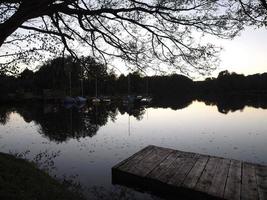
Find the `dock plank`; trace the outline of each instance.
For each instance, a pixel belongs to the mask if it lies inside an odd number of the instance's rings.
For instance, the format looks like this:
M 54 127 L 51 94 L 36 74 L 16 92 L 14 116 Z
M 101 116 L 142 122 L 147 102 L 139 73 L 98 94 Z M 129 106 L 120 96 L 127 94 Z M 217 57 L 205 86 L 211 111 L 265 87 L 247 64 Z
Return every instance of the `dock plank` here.
M 241 194 L 241 200 L 250 200 L 252 199 L 257 200 L 259 196 L 258 195 L 257 184 L 256 179 L 255 166 L 249 163 L 244 162 L 242 166 L 242 177 Z
M 241 173 L 242 163 L 241 161 L 231 160 L 230 166 L 227 178 L 227 180 L 224 193 L 224 197 L 225 199 L 240 200 L 241 181 Z
M 177 186 L 179 187 L 184 181 L 187 175 L 193 167 L 197 160 L 199 156 L 198 154 L 194 154 L 194 155 L 187 157 L 184 162 L 183 161 L 179 168 L 175 173 L 170 179 L 168 182 L 168 184 L 172 185 Z
M 129 165 L 134 165 L 142 160 L 145 156 L 149 155 L 153 148 L 155 148 L 154 146 L 150 145 L 149 145 L 138 152 L 134 154 L 128 158 L 117 164 L 118 165 L 113 166 L 113 168 L 127 169 Z
M 228 159 L 224 159 L 222 158 L 217 165 L 217 166 L 214 177 L 213 177 L 211 185 L 209 189 L 208 193 L 214 196 L 219 196 L 217 197 L 223 198 L 224 194 L 224 191 L 226 182 L 229 169 L 230 165 L 230 160 Z
M 216 168 L 219 162 L 220 162 L 220 158 L 212 157 L 211 157 L 208 162 L 199 180 L 196 185 L 195 190 L 202 191 L 202 192 L 207 193 L 212 183 L 212 180 L 215 174 L 216 170 Z
M 142 157 L 139 159 L 130 160 L 123 165 L 122 165 L 120 169 L 128 172 L 142 177 L 147 175 L 150 172 L 166 158 L 173 150 L 161 148 L 153 148 L 153 147 L 148 151 L 148 155 L 147 153 L 144 153 Z
M 147 175 L 148 178 L 152 178 L 160 180 L 163 182 L 166 182 L 164 176 L 166 176 L 166 172 L 171 170 L 168 169 L 175 165 L 173 164 L 176 159 L 180 156 L 181 152 L 178 152 L 174 151 L 170 153 L 168 157 L 155 168 Z M 166 179 L 168 179 L 167 177 Z
M 179 156 L 175 159 L 170 164 L 167 168 L 163 169 L 160 174 L 154 177 L 153 178 L 157 179 L 164 183 L 167 183 L 171 177 L 173 177 L 177 170 L 179 170 L 179 167 L 185 162 L 187 158 L 183 156 L 182 157 L 180 153 Z M 150 175 L 149 177 L 151 177 Z
M 262 200 L 266 200 L 267 198 L 267 166 L 265 166 L 257 165 L 256 168 L 256 174 L 258 189 L 259 199 Z
M 206 155 L 175 150 L 153 146 L 148 146 L 127 159 L 112 167 L 112 182 L 115 184 L 121 184 L 130 187 L 139 188 L 142 190 L 156 191 L 154 192 L 160 195 L 167 195 L 175 194 L 175 197 L 185 197 L 191 199 L 215 199 L 238 200 L 267 200 L 267 166 L 255 164 L 229 159 Z
M 196 186 L 197 182 L 199 179 L 209 159 L 209 157 L 207 156 L 200 156 L 191 170 L 188 174 L 183 183 L 183 186 L 187 188 L 194 188 Z

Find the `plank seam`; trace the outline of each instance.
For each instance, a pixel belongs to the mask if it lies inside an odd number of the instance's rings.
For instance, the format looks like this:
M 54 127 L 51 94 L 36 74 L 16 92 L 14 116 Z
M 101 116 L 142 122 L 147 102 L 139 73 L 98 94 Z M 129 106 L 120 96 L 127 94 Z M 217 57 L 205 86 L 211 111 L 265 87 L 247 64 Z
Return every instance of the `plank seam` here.
M 233 162 L 233 160 L 230 160 L 229 168 L 228 169 L 227 174 L 227 178 L 224 185 L 223 196 L 224 198 L 225 194 L 226 186 L 228 181 L 230 169 Z
M 167 155 L 167 156 L 158 163 L 159 164 L 157 165 L 149 171 L 145 176 L 146 178 L 155 168 L 159 167 L 157 166 L 160 165 L 160 163 L 164 162 L 169 156 L 171 153 L 175 152 L 175 150 L 170 150 L 172 151 L 168 154 Z
M 153 177 L 147 177 L 150 175 L 156 174 L 162 169 L 166 170 L 170 169 L 170 164 L 180 157 L 183 158 L 184 154 L 186 159 L 186 154 L 190 158 L 194 158 L 194 160 L 184 162 L 188 164 L 181 165 L 178 163 L 184 159 L 180 159 L 177 163 L 177 167 L 171 169 L 176 169 L 171 172 L 171 174 L 177 174 L 180 169 L 182 175 L 179 180 L 173 179 L 180 183 L 180 185 L 175 187 L 183 189 L 187 189 L 198 193 L 202 193 L 206 195 L 210 195 L 211 197 L 224 198 L 224 199 L 229 198 L 235 197 L 239 200 L 243 200 L 249 197 L 256 200 L 263 200 L 261 196 L 262 192 L 261 187 L 259 187 L 262 183 L 261 177 L 256 174 L 262 175 L 262 172 L 258 172 L 259 168 L 255 164 L 237 160 L 213 156 L 206 155 L 195 153 L 194 155 L 188 154 L 190 152 L 184 152 L 172 149 L 168 149 L 168 152 L 161 153 L 157 156 L 149 157 L 150 153 L 155 151 L 151 150 L 158 147 L 151 145 L 152 149 L 148 150 L 145 156 L 137 160 L 136 165 L 148 157 L 147 166 L 142 176 L 137 175 L 118 169 L 118 173 L 125 173 L 129 175 L 134 176 L 141 179 L 142 178 L 147 181 L 149 185 L 152 183 L 151 180 L 158 184 L 162 183 L 167 187 L 172 186 L 167 183 L 157 179 L 153 179 Z M 183 187 L 186 179 L 189 178 L 189 175 L 194 167 L 198 169 L 197 174 L 194 178 L 194 180 L 189 187 Z M 235 185 L 240 184 L 240 188 L 235 188 L 235 190 L 227 190 L 228 186 L 228 182 L 234 182 L 231 180 L 236 180 Z M 214 187 L 210 188 L 208 184 L 214 184 L 213 186 L 219 185 L 219 191 L 223 196 L 220 197 L 213 194 L 209 193 L 209 191 L 213 192 L 218 190 Z M 211 183 L 209 183 L 205 186 L 203 191 L 197 190 L 198 185 L 202 184 L 202 180 L 211 180 Z M 209 178 L 205 178 L 208 173 L 207 169 L 211 169 L 213 175 Z M 200 165 L 197 165 L 198 161 L 202 158 L 197 156 L 205 156 L 205 159 L 201 160 Z M 216 176 L 216 171 L 221 172 L 220 175 Z M 223 177 L 224 181 L 218 179 L 219 176 Z M 252 165 L 253 168 L 248 168 L 247 164 Z M 208 166 L 211 161 L 213 167 Z M 239 178 L 232 179 L 232 175 Z M 228 160 L 227 162 L 219 160 L 224 159 Z M 131 158 L 138 153 L 138 152 L 129 157 Z M 254 190 L 247 190 L 247 188 L 251 188 Z M 229 169 L 224 169 L 227 165 Z M 163 150 L 167 150 L 167 148 L 162 148 Z M 185 169 L 181 166 L 187 166 Z M 173 190 L 176 188 L 167 188 Z M 224 166 L 219 167 L 222 163 Z M 216 162 L 212 159 L 216 158 Z M 140 167 L 141 171 L 144 168 Z M 236 167 L 231 168 L 232 165 Z M 126 182 L 128 177 L 123 177 L 126 178 Z M 129 158 L 125 160 L 129 161 Z M 235 163 L 236 160 L 239 163 Z M 251 176 L 247 177 L 247 174 Z M 228 194 L 232 194 L 229 197 Z M 151 173 L 154 171 L 156 173 Z M 168 177 L 166 175 L 166 180 Z M 258 196 L 256 199 L 256 195 Z
M 133 154 L 129 157 L 127 159 L 123 160 L 111 168 L 114 168 L 115 169 L 120 167 L 126 163 L 130 160 L 135 156 L 139 154 L 140 152 L 145 150 L 146 149 L 150 148 L 154 148 L 154 145 L 150 145 Z
M 223 158 L 219 158 L 219 161 L 216 162 L 215 167 L 214 174 L 212 176 L 211 180 L 211 184 L 208 190 L 207 189 L 207 193 L 213 196 L 214 196 L 214 195 L 210 193 L 210 188 L 212 185 L 215 178 L 215 174 L 216 172 L 219 167 L 220 162 L 224 159 Z M 212 158 L 217 158 L 215 157 L 214 157 Z
M 242 192 L 243 178 L 243 162 L 241 162 L 241 178 L 239 179 L 241 179 L 240 183 L 241 181 L 240 190 L 240 198 L 238 198 L 242 200 Z
M 195 161 L 191 168 L 190 169 L 186 174 L 180 185 L 183 186 L 183 184 L 186 179 L 188 175 L 191 171 L 195 165 L 196 163 L 200 158 L 200 154 L 195 154 L 194 157 L 199 156 Z
M 192 188 L 195 188 L 196 187 L 198 183 L 206 168 L 207 164 L 209 161 L 211 157 L 209 155 L 208 158 L 202 171 L 199 177 L 198 178 L 196 183 L 194 187 Z
M 258 196 L 258 200 L 260 199 L 260 194 L 259 190 L 258 179 L 257 175 L 256 171 L 257 173 L 256 168 L 254 164 L 254 170 L 256 183 Z

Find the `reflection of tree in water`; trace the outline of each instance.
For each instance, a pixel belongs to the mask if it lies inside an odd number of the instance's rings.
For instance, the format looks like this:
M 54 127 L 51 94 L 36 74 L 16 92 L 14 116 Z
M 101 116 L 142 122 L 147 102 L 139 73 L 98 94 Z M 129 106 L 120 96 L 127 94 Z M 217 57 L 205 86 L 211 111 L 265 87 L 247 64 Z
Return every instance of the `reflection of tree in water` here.
M 1 125 L 5 125 L 9 120 L 10 119 L 10 115 L 13 111 L 14 110 L 10 107 L 4 106 L 0 106 L 0 123 Z
M 39 132 L 47 137 L 51 140 L 59 142 L 65 141 L 71 138 L 92 137 L 96 134 L 100 127 L 105 125 L 110 120 L 114 122 L 119 111 L 122 114 L 127 113 L 131 116 L 133 116 L 138 120 L 142 120 L 145 113 L 145 109 L 146 107 L 159 108 L 170 108 L 174 110 L 181 109 L 190 105 L 194 99 L 205 102 L 208 105 L 215 105 L 218 107 L 218 111 L 225 114 L 239 110 L 243 110 L 247 105 L 256 108 L 260 108 L 267 109 L 267 95 L 207 95 L 195 98 L 186 96 L 180 97 L 163 97 L 153 98 L 153 103 L 145 107 L 140 105 L 132 104 L 127 105 L 119 104 L 118 105 L 114 104 L 107 105 L 103 104 L 97 105 L 87 105 L 81 108 L 74 108 L 67 109 L 59 105 L 46 105 L 38 103 L 10 105 L 0 105 L 0 124 L 5 125 L 9 119 L 10 113 L 16 112 L 22 116 L 26 122 L 33 122 L 39 125 Z
M 125 114 L 126 113 L 130 116 L 134 116 L 138 121 L 142 120 L 145 113 L 145 107 L 140 105 L 133 104 L 129 104 L 125 105 L 119 104 L 118 107 L 118 109 L 121 114 Z
M 154 98 L 151 106 L 157 108 L 170 108 L 173 110 L 177 110 L 185 108 L 192 104 L 192 103 L 194 99 L 192 96 L 183 95 L 181 96 L 174 95 L 172 96 L 158 96 Z
M 267 109 L 267 95 L 239 95 L 235 94 L 233 95 L 227 94 L 229 95 L 209 95 L 198 98 L 198 100 L 203 101 L 204 101 L 206 105 L 216 105 L 220 113 L 228 114 L 230 112 L 234 112 L 238 110 L 242 111 L 246 106 L 250 107 Z
M 80 109 L 74 107 L 69 109 L 67 109 L 62 106 L 43 105 L 41 104 L 25 105 L 23 104 L 16 109 L 19 114 L 23 117 L 26 122 L 30 122 L 33 121 L 40 126 L 39 132 L 47 137 L 51 140 L 59 142 L 65 141 L 70 138 L 74 138 L 87 137 L 87 136 L 92 137 L 96 134 L 100 126 L 102 126 L 106 124 L 111 113 L 112 113 L 111 118 L 115 118 L 116 117 L 114 113 L 103 106 L 91 106 L 93 107 L 86 106 Z M 51 107 L 49 110 L 49 106 Z
M 45 117 L 38 121 L 42 127 L 42 132 L 52 140 L 60 141 L 64 141 L 69 138 L 92 137 L 96 134 L 100 126 L 104 126 L 107 122 L 110 113 L 106 107 L 102 106 L 94 106 L 90 107 L 86 106 L 81 109 L 73 108 L 69 109 L 65 109 L 61 107 L 59 111 L 54 113 L 47 114 Z

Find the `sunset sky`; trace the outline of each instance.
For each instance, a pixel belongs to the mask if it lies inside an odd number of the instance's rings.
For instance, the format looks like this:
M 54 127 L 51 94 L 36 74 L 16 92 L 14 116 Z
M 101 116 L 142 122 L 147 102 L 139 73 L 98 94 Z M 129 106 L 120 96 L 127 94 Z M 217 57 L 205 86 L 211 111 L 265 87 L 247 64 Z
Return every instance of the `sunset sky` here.
M 216 77 L 220 71 L 226 70 L 237 73 L 246 75 L 267 72 L 267 29 L 262 28 L 256 29 L 249 27 L 242 31 L 240 35 L 231 40 L 221 39 L 217 39 L 213 36 L 211 37 L 207 36 L 207 41 L 223 48 L 220 54 L 220 66 L 213 72 L 211 76 Z M 118 62 L 117 66 L 119 66 L 117 70 L 116 70 L 118 74 L 122 73 L 127 75 L 128 71 L 125 67 L 123 63 Z M 191 77 L 195 80 L 203 80 L 210 75 L 204 77 L 196 74 Z M 147 74 L 152 75 L 157 74 L 157 72 L 151 71 Z
M 239 36 L 236 37 L 232 40 L 227 40 L 217 39 L 213 37 L 208 38 L 208 41 L 217 45 L 223 48 L 220 55 L 221 62 L 217 69 L 213 72 L 211 76 L 216 77 L 220 71 L 226 70 L 246 75 L 258 73 L 262 73 L 267 72 L 267 28 L 254 29 L 250 27 L 242 31 Z M 128 70 L 123 62 L 116 62 L 117 69 L 115 69 L 117 74 L 123 73 L 124 74 L 128 74 Z M 193 75 L 191 78 L 195 80 L 202 80 L 209 76 L 204 77 L 200 75 Z M 150 71 L 147 75 L 154 75 L 159 73 L 154 71 Z M 31 66 L 30 69 L 35 69 L 37 66 Z M 23 70 L 26 67 L 22 67 Z
M 267 72 L 267 30 L 262 28 L 258 29 L 247 28 L 247 29 L 241 32 L 241 35 L 232 40 L 218 40 L 214 42 L 225 49 L 221 52 L 221 63 L 217 70 L 212 74 L 216 77 L 219 71 L 226 70 L 233 72 L 241 73 L 246 75 L 250 74 L 261 73 Z

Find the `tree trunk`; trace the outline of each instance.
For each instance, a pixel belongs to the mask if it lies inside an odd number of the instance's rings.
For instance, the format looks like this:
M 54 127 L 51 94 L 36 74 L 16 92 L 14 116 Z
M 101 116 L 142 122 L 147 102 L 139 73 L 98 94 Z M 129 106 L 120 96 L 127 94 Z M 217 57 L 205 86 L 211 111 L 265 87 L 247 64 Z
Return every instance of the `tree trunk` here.
M 267 4 L 266 0 L 260 0 L 263 7 L 267 10 Z
M 47 1 L 44 2 L 44 3 L 34 0 L 33 1 L 23 2 L 15 13 L 6 21 L 2 24 L 0 24 L 0 47 L 1 47 L 7 38 L 13 33 L 25 22 L 30 19 L 36 18 L 45 14 L 44 11 L 49 11 L 49 9 L 47 6 Z
M 23 14 L 24 12 L 19 9 L 19 10 L 6 21 L 2 24 L 0 24 L 0 47 L 1 47 L 7 38 L 19 28 L 19 26 L 23 24 L 28 18 Z

